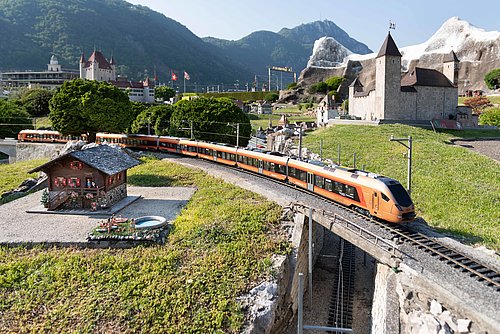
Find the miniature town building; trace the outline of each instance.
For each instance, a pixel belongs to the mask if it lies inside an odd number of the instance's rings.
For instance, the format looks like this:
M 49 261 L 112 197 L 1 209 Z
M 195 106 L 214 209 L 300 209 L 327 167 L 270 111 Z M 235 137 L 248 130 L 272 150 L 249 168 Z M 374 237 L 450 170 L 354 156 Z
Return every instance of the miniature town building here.
M 49 196 L 46 204 L 48 210 L 65 209 L 85 209 L 94 210 L 111 206 L 127 196 L 127 169 L 138 165 L 139 161 L 129 156 L 120 149 L 105 145 L 100 145 L 88 149 L 71 152 L 58 157 L 30 171 L 30 173 L 41 171 L 47 174 Z
M 324 98 L 318 105 L 316 109 L 317 117 L 317 122 L 318 126 L 323 126 L 327 125 L 329 120 L 333 119 L 339 116 L 338 112 L 335 106 L 334 98 L 331 95 L 327 94 Z

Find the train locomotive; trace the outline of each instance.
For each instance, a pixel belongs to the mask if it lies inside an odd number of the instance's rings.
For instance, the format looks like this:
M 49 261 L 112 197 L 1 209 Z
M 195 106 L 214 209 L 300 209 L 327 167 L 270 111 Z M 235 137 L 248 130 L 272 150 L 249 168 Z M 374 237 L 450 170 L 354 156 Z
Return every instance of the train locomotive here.
M 111 143 L 125 147 L 173 153 L 199 158 L 239 168 L 285 182 L 289 183 L 351 208 L 365 215 L 377 218 L 392 223 L 400 223 L 413 220 L 415 216 L 414 204 L 404 187 L 396 180 L 365 171 L 335 165 L 327 166 L 318 162 L 309 162 L 297 160 L 274 152 L 266 152 L 234 147 L 226 145 L 166 136 L 97 133 L 97 143 Z M 17 138 L 21 141 L 46 142 L 64 142 L 63 137 L 57 138 L 57 134 L 50 130 L 50 136 L 42 130 L 22 130 Z

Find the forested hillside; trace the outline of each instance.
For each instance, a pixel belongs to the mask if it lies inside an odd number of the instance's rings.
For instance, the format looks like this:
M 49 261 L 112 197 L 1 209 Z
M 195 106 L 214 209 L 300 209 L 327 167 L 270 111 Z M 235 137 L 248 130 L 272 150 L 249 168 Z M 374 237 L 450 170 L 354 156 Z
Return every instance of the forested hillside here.
M 121 0 L 0 0 L 0 71 L 13 70 L 44 70 L 52 54 L 56 55 L 65 68 L 78 68 L 78 60 L 83 50 L 88 58 L 94 48 L 101 49 L 107 57 L 114 56 L 120 74 L 126 74 L 139 80 L 147 74 L 152 75 L 155 68 L 162 81 L 166 81 L 170 75 L 170 69 L 185 70 L 189 72 L 193 81 L 204 82 L 218 82 L 231 81 L 235 78 L 251 77 L 250 73 L 232 64 L 231 60 L 223 57 L 215 47 L 204 42 L 181 24 L 143 6 L 133 5 Z

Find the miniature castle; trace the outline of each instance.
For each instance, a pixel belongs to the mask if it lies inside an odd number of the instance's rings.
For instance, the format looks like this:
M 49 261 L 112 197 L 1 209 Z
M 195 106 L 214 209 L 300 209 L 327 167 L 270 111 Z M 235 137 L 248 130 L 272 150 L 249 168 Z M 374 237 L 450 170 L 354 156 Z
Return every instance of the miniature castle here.
M 416 67 L 401 78 L 401 60 L 402 56 L 392 37 L 389 32 L 376 58 L 376 72 L 375 87 L 365 88 L 357 77 L 349 87 L 349 114 L 358 118 L 371 121 L 382 120 L 392 120 L 425 121 L 435 119 L 446 119 L 451 115 L 457 114 L 458 91 L 457 85 L 458 79 L 459 60 L 453 51 L 443 58 L 443 71 Z

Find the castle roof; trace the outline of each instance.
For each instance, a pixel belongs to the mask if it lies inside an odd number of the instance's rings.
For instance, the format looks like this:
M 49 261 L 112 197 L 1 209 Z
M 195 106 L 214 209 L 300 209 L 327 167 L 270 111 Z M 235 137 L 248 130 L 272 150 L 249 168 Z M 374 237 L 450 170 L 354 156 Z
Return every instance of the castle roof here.
M 80 63 L 86 63 L 85 56 L 83 52 L 82 53 L 80 59 Z
M 395 56 L 402 57 L 402 56 L 391 35 L 390 31 L 386 38 L 378 53 L 377 58 L 384 56 Z
M 454 51 L 452 50 L 449 54 L 445 55 L 443 59 L 443 63 L 450 62 L 459 62 L 459 60 Z
M 120 148 L 116 148 L 106 145 L 99 145 L 83 150 L 69 152 L 54 159 L 30 171 L 30 173 L 46 170 L 56 163 L 68 157 L 76 159 L 108 175 L 113 175 L 140 164 L 140 162 L 122 151 Z
M 356 77 L 354 81 L 348 86 L 351 87 L 363 87 L 363 86 L 360 80 L 359 81 L 359 77 Z
M 444 74 L 436 70 L 416 67 L 413 71 L 409 72 L 402 78 L 401 82 L 401 86 L 422 86 L 445 87 L 454 87 L 453 85 Z
M 85 67 L 90 67 L 91 65 L 94 61 L 98 63 L 100 69 L 111 69 L 111 65 L 100 51 L 94 51 L 85 64 Z
M 123 80 L 110 80 L 109 82 L 113 85 L 119 88 L 133 88 L 144 89 L 142 88 L 149 86 L 147 85 L 140 81 L 138 82 Z

